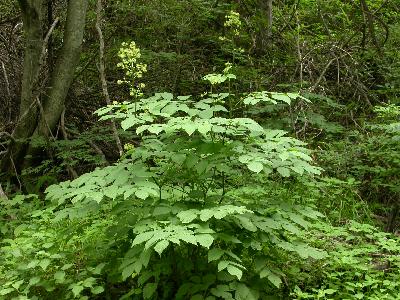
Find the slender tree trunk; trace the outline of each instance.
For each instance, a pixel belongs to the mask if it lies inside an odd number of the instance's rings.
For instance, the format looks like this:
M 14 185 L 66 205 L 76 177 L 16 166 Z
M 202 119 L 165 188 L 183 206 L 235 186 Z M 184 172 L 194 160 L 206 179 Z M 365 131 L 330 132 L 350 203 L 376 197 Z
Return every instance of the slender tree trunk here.
M 43 113 L 40 118 L 36 133 L 41 136 L 51 136 L 51 132 L 55 129 L 59 121 L 69 89 L 74 77 L 74 72 L 79 62 L 80 52 L 84 31 L 88 0 L 69 0 L 67 12 L 67 18 L 64 33 L 63 44 L 61 52 L 56 62 L 51 78 L 48 94 L 43 103 Z
M 379 54 L 382 54 L 382 50 L 378 42 L 376 35 L 374 21 L 374 17 L 366 1 L 367 0 L 360 0 L 361 9 L 363 14 L 364 18 L 365 25 L 363 34 L 363 48 L 365 45 L 365 38 L 366 40 L 365 33 L 366 29 L 365 27 L 367 27 L 373 44 L 377 50 Z
M 8 148 L 8 152 L 5 156 L 0 165 L 0 171 L 9 172 L 12 170 L 12 159 L 16 165 L 18 165 L 18 161 L 21 161 L 25 155 L 27 144 L 27 140 L 35 130 L 38 118 L 38 111 L 36 103 L 35 94 L 36 86 L 38 81 L 40 70 L 40 61 L 43 45 L 43 24 L 44 0 L 19 0 L 21 8 L 24 28 L 25 32 L 25 48 L 23 68 L 22 84 L 19 111 L 19 116 L 12 134 L 12 139 Z
M 261 8 L 261 11 L 263 15 L 263 19 L 260 30 L 259 38 L 259 46 L 261 51 L 264 52 L 268 45 L 271 41 L 272 34 L 273 16 L 273 0 L 260 0 L 259 4 Z
M 267 23 L 267 37 L 270 38 L 271 38 L 272 34 L 273 14 L 273 0 L 265 0 L 267 1 L 266 4 Z
M 0 172 L 12 173 L 20 171 L 19 167 L 23 165 L 26 153 L 34 156 L 38 149 L 29 146 L 29 138 L 46 137 L 51 136 L 59 121 L 69 89 L 74 77 L 75 68 L 79 62 L 80 50 L 83 38 L 88 0 L 69 0 L 62 48 L 55 63 L 51 76 L 50 83 L 45 96 L 40 97 L 41 91 L 37 87 L 40 81 L 39 75 L 46 51 L 46 41 L 50 39 L 51 30 L 44 41 L 43 36 L 43 26 L 45 6 L 48 0 L 19 0 L 22 12 L 26 37 L 26 43 L 19 119 L 15 129 L 6 155 L 0 165 Z

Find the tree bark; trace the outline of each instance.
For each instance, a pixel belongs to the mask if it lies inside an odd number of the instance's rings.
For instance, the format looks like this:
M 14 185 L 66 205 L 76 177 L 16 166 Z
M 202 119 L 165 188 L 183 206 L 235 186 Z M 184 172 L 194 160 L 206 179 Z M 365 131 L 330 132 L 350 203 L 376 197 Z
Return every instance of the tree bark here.
M 365 41 L 366 37 L 365 35 L 366 31 L 365 27 L 367 27 L 373 44 L 377 50 L 379 54 L 382 54 L 382 50 L 378 42 L 376 35 L 374 22 L 374 18 L 373 14 L 367 4 L 366 0 L 360 0 L 361 10 L 364 17 L 365 26 L 363 30 L 363 41 L 362 39 L 363 49 L 365 46 Z
M 23 74 L 21 98 L 19 119 L 12 136 L 7 152 L 0 164 L 0 172 L 10 173 L 14 172 L 12 165 L 18 166 L 15 172 L 19 172 L 20 166 L 23 166 L 27 151 L 31 155 L 37 153 L 37 149 L 29 146 L 29 138 L 45 137 L 47 139 L 58 124 L 70 86 L 73 80 L 75 68 L 79 62 L 80 50 L 83 38 L 88 0 L 69 0 L 62 48 L 55 64 L 45 96 L 41 97 L 41 92 L 38 88 L 40 76 L 40 72 L 47 46 L 43 38 L 43 27 L 45 6 L 48 0 L 18 0 L 22 11 L 26 39 L 26 43 Z
M 0 170 L 4 172 L 9 172 L 12 168 L 11 160 L 18 161 L 22 160 L 26 153 L 27 140 L 35 130 L 38 118 L 38 111 L 34 95 L 36 87 L 35 86 L 39 77 L 40 69 L 40 61 L 43 45 L 43 20 L 44 4 L 43 0 L 18 0 L 22 11 L 23 24 L 25 32 L 25 46 L 22 81 L 21 95 L 19 109 L 19 116 L 14 129 L 8 150 L 0 165 Z
M 266 1 L 267 25 L 267 36 L 269 39 L 272 35 L 272 31 L 273 17 L 273 0 L 266 0 L 267 2 Z
M 271 43 L 272 32 L 273 18 L 273 0 L 261 0 L 260 4 L 262 16 L 263 18 L 261 25 L 259 37 L 259 46 L 261 51 L 264 52 L 266 48 L 267 48 L 269 43 Z
M 51 136 L 51 132 L 55 129 L 60 119 L 61 114 L 63 110 L 66 97 L 69 89 L 74 77 L 74 72 L 79 62 L 80 52 L 84 31 L 88 0 L 70 0 L 68 4 L 66 25 L 64 31 L 64 41 L 60 55 L 57 60 L 52 75 L 48 95 L 44 100 L 43 105 L 43 113 L 40 117 L 39 123 L 35 134 L 47 137 Z

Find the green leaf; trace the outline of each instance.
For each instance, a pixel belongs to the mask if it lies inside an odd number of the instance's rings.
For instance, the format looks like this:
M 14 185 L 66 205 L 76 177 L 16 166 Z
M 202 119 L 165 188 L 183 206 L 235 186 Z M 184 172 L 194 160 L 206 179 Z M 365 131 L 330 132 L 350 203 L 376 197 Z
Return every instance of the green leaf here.
M 184 96 L 178 96 L 177 99 L 180 100 L 184 101 L 189 99 L 191 96 L 192 95 L 188 95 Z
M 50 259 L 44 259 L 40 261 L 39 266 L 41 266 L 44 271 L 46 270 L 49 265 L 50 265 L 51 261 Z
M 224 253 L 224 251 L 220 249 L 216 248 L 211 249 L 208 253 L 208 262 L 215 261 L 215 260 L 219 260 L 222 256 Z
M 14 289 L 19 289 L 19 288 L 24 281 L 25 280 L 21 280 L 14 282 L 12 285 L 12 287 L 16 288 Z
M 306 245 L 297 245 L 294 250 L 295 250 L 298 255 L 302 258 L 304 259 L 309 257 L 309 247 Z
M 186 234 L 181 234 L 176 236 L 176 238 L 178 238 L 188 243 L 190 243 L 194 245 L 197 245 L 197 241 L 195 236 L 192 234 L 184 233 Z
M 153 212 L 153 216 L 157 216 L 169 214 L 171 212 L 171 208 L 169 207 L 163 206 L 159 206 L 155 208 Z
M 65 271 L 66 270 L 72 267 L 74 265 L 72 264 L 66 264 L 62 266 L 64 267 L 60 268 Z
M 240 280 L 242 276 L 242 270 L 230 264 L 230 265 L 227 266 L 227 270 L 230 275 L 235 276 L 239 279 L 237 280 Z
M 212 288 L 211 291 L 212 294 L 217 297 L 228 300 L 233 300 L 232 296 L 229 292 L 230 290 L 229 286 L 225 285 L 217 285 L 217 287 L 216 288 Z
M 197 128 L 196 123 L 192 122 L 193 121 L 188 120 L 186 123 L 182 124 L 182 128 L 186 131 L 186 133 L 190 136 L 195 132 Z
M 160 93 L 156 94 L 159 95 L 164 99 L 168 101 L 174 100 L 173 99 L 173 94 L 166 92 L 162 92 L 164 93 Z M 187 97 L 186 99 L 190 97 L 191 96 L 180 96 L 180 99 L 182 99 L 186 97 Z
M 242 258 L 241 260 L 240 257 L 239 257 L 231 251 L 225 251 L 226 255 L 227 254 L 236 260 L 240 262 L 242 262 Z
M 84 287 L 80 285 L 76 284 L 73 284 L 72 287 L 72 291 L 75 297 L 79 296 L 80 294 L 84 289 Z
M 57 271 L 54 275 L 54 279 L 60 282 L 63 282 L 65 278 L 66 273 L 63 271 Z
M 287 96 L 289 95 L 276 93 L 271 93 L 271 97 L 276 100 L 282 101 L 288 104 L 291 104 L 291 97 Z
M 199 211 L 195 209 L 189 209 L 191 210 L 181 211 L 181 212 L 177 214 L 177 216 L 181 221 L 183 223 L 189 223 L 196 219 Z
M 220 261 L 218 264 L 218 270 L 219 272 L 227 268 L 229 264 L 229 261 Z
M 328 289 L 324 290 L 324 293 L 328 295 L 331 295 L 337 292 L 337 290 L 333 289 Z
M 239 221 L 238 223 L 245 229 L 250 231 L 255 232 L 257 231 L 257 227 L 252 223 L 250 219 L 244 216 L 236 215 L 235 218 Z
M 289 157 L 289 152 L 283 152 L 278 155 L 279 157 L 282 161 L 286 161 Z
M 284 177 L 288 177 L 290 176 L 290 172 L 288 168 L 284 167 L 278 167 L 277 170 L 280 175 Z
M 117 186 L 112 185 L 108 187 L 104 190 L 104 195 L 112 199 L 115 199 L 117 196 L 119 191 L 119 187 Z
M 157 283 L 147 283 L 143 289 L 143 298 L 146 299 L 150 299 L 153 295 L 155 292 L 157 288 Z
M 163 240 L 159 242 L 155 245 L 154 249 L 161 257 L 162 252 L 168 247 L 169 243 L 169 241 L 165 240 Z
M 262 269 L 260 273 L 260 275 L 259 273 L 261 279 L 266 277 L 271 274 L 273 273 L 266 267 Z
M 150 232 L 146 232 L 138 234 L 135 238 L 132 243 L 132 247 L 134 246 L 142 243 L 149 240 L 150 239 L 154 236 L 154 231 L 148 231 Z
M 129 116 L 129 117 L 125 119 L 121 122 L 121 126 L 123 130 L 126 130 L 132 127 L 136 124 L 138 123 L 138 119 L 134 116 Z
M 100 294 L 104 292 L 104 288 L 101 286 L 96 286 L 95 288 L 94 286 L 91 290 L 92 294 L 96 294 L 94 295 Z
M 310 226 L 310 223 L 304 219 L 301 215 L 294 213 L 288 213 L 289 218 L 294 222 L 299 225 L 306 229 Z
M 214 216 L 214 211 L 213 211 L 210 209 L 205 209 L 200 211 L 200 220 L 204 222 L 208 221 L 208 220 Z
M 309 252 L 309 256 L 315 259 L 317 259 L 317 260 L 326 258 L 328 256 L 327 252 L 323 251 L 324 250 L 315 249 L 310 247 Z
M 202 246 L 208 248 L 211 246 L 214 240 L 214 237 L 212 235 L 208 234 L 199 234 L 201 235 L 197 235 L 196 238 L 197 242 Z
M 272 273 L 267 277 L 270 282 L 275 286 L 278 288 L 279 288 L 282 282 L 281 278 L 277 275 L 273 273 Z
M 4 289 L 0 290 L 0 295 L 3 296 L 8 294 L 14 291 L 14 288 L 2 288 Z
M 300 166 L 296 165 L 289 167 L 295 172 L 301 175 L 303 175 L 304 171 L 304 168 Z
M 102 270 L 105 266 L 107 264 L 103 263 L 101 263 L 97 265 L 92 271 L 93 274 L 100 275 Z
M 149 196 L 149 194 L 146 190 L 142 189 L 140 189 L 135 192 L 136 197 L 137 197 L 144 200 Z
M 212 109 L 205 109 L 207 110 L 200 111 L 198 115 L 201 119 L 210 119 L 212 118 L 214 114 Z
M 282 226 L 284 229 L 296 235 L 300 235 L 301 233 L 301 232 L 298 227 L 290 223 L 283 223 Z
M 149 132 L 157 135 L 163 131 L 164 129 L 164 125 L 162 124 L 154 124 L 150 126 L 149 126 L 148 130 Z
M 124 281 L 135 272 L 137 266 L 134 262 L 133 264 L 131 264 L 125 267 L 122 271 L 122 280 Z
M 247 166 L 249 169 L 250 170 L 253 172 L 259 173 L 260 172 L 263 170 L 263 164 L 261 162 L 253 161 L 249 163 L 248 162 Z
M 98 203 L 100 203 L 102 201 L 104 194 L 101 192 L 90 192 L 86 194 L 86 197 L 95 201 Z
M 278 288 L 279 288 L 282 281 L 279 276 L 274 273 L 269 269 L 266 266 L 260 273 L 260 278 L 264 278 L 267 277 L 270 282 L 275 286 Z
M 85 279 L 82 284 L 85 287 L 93 287 L 93 283 L 94 284 L 96 283 L 96 279 L 93 277 L 89 277 Z
M 239 283 L 236 288 L 235 295 L 235 300 L 257 300 L 259 297 L 258 293 L 255 291 L 249 288 L 244 284 L 243 283 Z
M 136 134 L 140 135 L 142 133 L 149 128 L 149 125 L 143 125 L 139 126 L 136 130 Z
M 205 120 L 206 121 L 204 121 L 200 124 L 199 124 L 197 129 L 202 135 L 206 136 L 207 133 L 211 131 L 212 127 L 211 123 L 210 122 Z

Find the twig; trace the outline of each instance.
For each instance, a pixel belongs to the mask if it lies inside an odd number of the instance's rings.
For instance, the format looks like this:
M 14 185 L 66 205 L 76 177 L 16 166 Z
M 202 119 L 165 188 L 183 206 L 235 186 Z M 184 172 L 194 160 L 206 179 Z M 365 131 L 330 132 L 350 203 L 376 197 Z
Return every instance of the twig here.
M 8 98 L 9 116 L 9 118 L 11 118 L 12 110 L 12 105 L 11 107 L 12 99 L 11 94 L 9 86 L 9 82 L 7 72 L 3 61 L 1 61 L 2 68 L 3 74 L 5 81 L 6 90 Z
M 51 136 L 53 141 L 55 141 L 56 140 L 54 135 L 53 134 L 47 121 L 45 116 L 44 109 L 39 99 L 39 97 L 36 97 L 36 101 L 38 105 L 40 112 L 41 115 L 49 132 Z
M 98 33 L 99 41 L 99 73 L 102 85 L 103 92 L 107 105 L 111 105 L 111 101 L 109 96 L 107 84 L 105 72 L 104 47 L 104 40 L 101 28 L 102 14 L 102 0 L 97 0 L 96 13 L 97 16 L 96 21 L 96 28 Z M 123 154 L 123 150 L 122 146 L 117 130 L 114 119 L 111 119 L 111 125 L 114 138 L 115 139 L 120 156 Z
M 15 173 L 19 186 L 19 189 L 22 190 L 22 184 L 19 178 L 16 166 L 15 165 L 13 158 L 13 156 L 12 151 L 10 156 L 11 157 L 9 157 Z
M 98 155 L 100 155 L 103 161 L 103 165 L 109 165 L 109 163 L 104 153 L 100 148 L 100 147 L 96 145 L 93 141 L 89 140 L 85 140 L 93 149 Z M 73 131 L 65 127 L 66 131 L 73 135 L 79 135 L 79 133 Z
M 98 155 L 100 155 L 103 161 L 103 165 L 109 165 L 109 164 L 103 151 L 92 141 L 88 141 L 88 143 Z
M 0 198 L 6 198 L 4 199 L 8 200 L 8 198 L 6 194 L 2 188 L 1 183 L 0 184 Z
M 300 88 L 304 87 L 303 86 L 303 60 L 300 45 L 300 26 L 299 19 L 297 13 L 296 13 L 297 31 L 297 36 L 296 41 L 298 58 L 300 65 L 299 76 L 300 74 Z
M 0 137 L 3 135 L 7 136 L 9 138 L 14 141 L 14 137 L 9 133 L 4 131 L 5 132 L 0 132 Z
M 59 17 L 57 17 L 52 24 L 45 37 L 43 43 L 42 51 L 39 62 L 40 64 L 40 66 L 43 62 L 45 55 L 46 55 L 47 45 L 49 41 L 50 37 L 52 33 L 59 21 Z
M 318 86 L 328 69 L 333 62 L 339 58 L 334 57 L 336 58 L 331 59 L 325 67 L 324 69 L 313 86 L 309 89 L 310 92 L 314 91 Z

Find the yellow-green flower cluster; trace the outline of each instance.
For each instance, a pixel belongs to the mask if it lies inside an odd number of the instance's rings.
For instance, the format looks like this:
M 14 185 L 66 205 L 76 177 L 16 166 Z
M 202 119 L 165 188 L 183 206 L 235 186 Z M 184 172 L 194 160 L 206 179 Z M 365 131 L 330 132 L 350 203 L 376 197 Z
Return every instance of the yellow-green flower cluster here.
M 228 74 L 230 70 L 231 70 L 233 66 L 232 63 L 228 62 L 226 62 L 225 65 L 225 67 L 223 71 L 223 74 Z
M 238 36 L 240 33 L 240 31 L 239 31 L 242 25 L 240 18 L 240 14 L 239 13 L 231 10 L 229 14 L 225 16 L 225 20 L 224 25 L 226 28 L 231 28 L 234 35 Z
M 117 64 L 117 68 L 118 67 L 125 71 L 125 75 L 123 79 L 116 82 L 119 84 L 127 84 L 130 89 L 130 95 L 134 97 L 139 97 L 143 95 L 142 91 L 146 84 L 135 82 L 139 79 L 143 77 L 143 74 L 147 72 L 147 65 L 139 62 L 141 55 L 140 49 L 135 45 L 137 44 L 133 41 L 129 43 L 123 42 L 117 56 L 121 59 L 121 62 Z
M 124 146 L 124 150 L 127 151 L 134 150 L 135 148 L 135 146 L 134 145 L 130 143 L 126 143 Z

